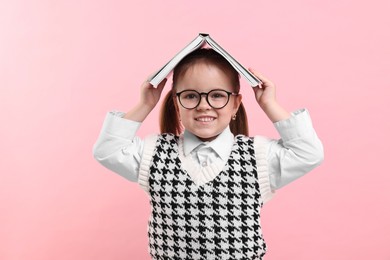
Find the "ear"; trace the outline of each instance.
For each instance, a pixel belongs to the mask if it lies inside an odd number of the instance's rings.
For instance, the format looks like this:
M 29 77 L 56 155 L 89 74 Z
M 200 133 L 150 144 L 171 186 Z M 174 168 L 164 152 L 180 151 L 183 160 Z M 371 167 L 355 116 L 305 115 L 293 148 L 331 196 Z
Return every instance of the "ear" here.
M 242 96 L 243 95 L 239 94 L 238 95 L 234 97 L 234 114 L 236 114 L 239 108 L 242 101 Z

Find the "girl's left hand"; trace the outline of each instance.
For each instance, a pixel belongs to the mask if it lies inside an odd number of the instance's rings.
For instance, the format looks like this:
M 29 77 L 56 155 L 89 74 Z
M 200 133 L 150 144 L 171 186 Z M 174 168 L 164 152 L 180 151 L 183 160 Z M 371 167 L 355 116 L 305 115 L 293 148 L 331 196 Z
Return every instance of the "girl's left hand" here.
M 255 95 L 256 100 L 263 110 L 266 106 L 271 105 L 276 102 L 276 88 L 273 82 L 268 79 L 259 73 L 250 68 L 249 70 L 257 77 L 263 82 L 260 86 L 253 87 L 253 88 Z
M 271 121 L 275 123 L 276 122 L 286 119 L 290 117 L 290 113 L 281 106 L 280 106 L 276 100 L 276 88 L 274 84 L 267 78 L 251 69 L 249 69 L 253 74 L 259 78 L 262 82 L 261 86 L 257 86 L 253 88 L 255 95 L 256 100 L 259 105 Z

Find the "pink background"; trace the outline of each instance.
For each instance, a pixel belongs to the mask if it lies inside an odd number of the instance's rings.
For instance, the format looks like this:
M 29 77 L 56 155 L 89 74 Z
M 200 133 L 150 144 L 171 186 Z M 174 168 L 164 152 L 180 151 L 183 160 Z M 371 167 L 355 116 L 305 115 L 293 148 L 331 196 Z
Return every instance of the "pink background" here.
M 346 259 L 390 259 L 390 216 L 389 125 L 390 5 L 389 0 L 367 1 L 340 0 L 336 1 L 189 1 L 82 1 L 15 0 L 0 2 L 0 110 L 2 122 L 0 130 L 0 259 L 58 260 L 67 259 L 148 259 L 146 227 L 149 208 L 147 197 L 136 184 L 129 182 L 99 165 L 92 156 L 92 147 L 97 138 L 106 112 L 113 109 L 126 111 L 138 100 L 139 86 L 148 75 L 162 65 L 200 32 L 207 32 L 244 65 L 258 70 L 277 83 L 279 101 L 290 111 L 303 107 L 308 107 L 317 131 L 325 146 L 325 161 L 321 166 L 303 178 L 280 190 L 277 195 L 263 210 L 262 223 L 269 250 L 265 259 L 329 260 Z M 255 103 L 250 87 L 244 81 L 242 90 L 250 119 L 251 134 L 261 134 L 277 138 L 277 132 Z M 140 131 L 141 136 L 158 131 L 157 121 L 158 113 L 156 109 L 145 122 Z

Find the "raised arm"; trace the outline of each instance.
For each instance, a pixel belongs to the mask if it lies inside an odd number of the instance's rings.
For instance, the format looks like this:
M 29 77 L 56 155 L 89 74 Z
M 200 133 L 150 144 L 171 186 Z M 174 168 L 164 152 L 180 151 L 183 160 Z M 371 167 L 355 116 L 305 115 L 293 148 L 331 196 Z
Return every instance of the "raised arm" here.
M 295 180 L 317 167 L 323 160 L 324 155 L 323 146 L 314 129 L 312 123 L 310 116 L 307 110 L 303 109 L 290 113 L 283 108 L 276 100 L 275 85 L 268 79 L 257 72 L 250 70 L 263 81 L 263 85 L 253 88 L 256 99 L 259 105 L 268 117 L 274 124 L 281 137 L 279 140 L 269 140 L 267 153 L 268 171 L 272 190 L 278 189 Z
M 157 104 L 161 95 L 162 90 L 167 80 L 164 80 L 155 88 L 146 81 L 141 85 L 141 96 L 139 102 L 127 113 L 112 111 L 107 114 L 98 138 L 93 147 L 93 156 L 98 162 L 108 169 L 122 176 L 131 181 L 137 182 L 138 178 L 139 167 L 144 145 L 144 141 L 135 135 L 141 123 Z

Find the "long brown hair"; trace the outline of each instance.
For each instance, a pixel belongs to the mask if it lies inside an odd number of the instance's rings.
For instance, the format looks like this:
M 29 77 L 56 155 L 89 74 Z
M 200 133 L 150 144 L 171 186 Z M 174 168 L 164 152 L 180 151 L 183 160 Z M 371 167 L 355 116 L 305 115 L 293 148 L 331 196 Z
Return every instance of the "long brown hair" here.
M 207 64 L 213 65 L 224 71 L 231 81 L 234 93 L 239 93 L 240 87 L 239 74 L 224 57 L 212 49 L 201 48 L 193 52 L 180 61 L 173 71 L 172 88 L 166 95 L 162 104 L 162 108 L 160 114 L 160 129 L 161 133 L 171 133 L 175 135 L 180 135 L 183 131 L 183 127 L 180 120 L 176 102 L 174 101 L 176 90 L 176 84 L 179 78 L 185 74 L 190 67 L 197 63 L 203 62 Z M 237 112 L 235 120 L 231 120 L 229 125 L 232 132 L 235 135 L 241 134 L 248 135 L 248 125 L 246 111 L 241 101 L 241 103 Z

